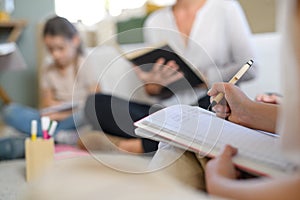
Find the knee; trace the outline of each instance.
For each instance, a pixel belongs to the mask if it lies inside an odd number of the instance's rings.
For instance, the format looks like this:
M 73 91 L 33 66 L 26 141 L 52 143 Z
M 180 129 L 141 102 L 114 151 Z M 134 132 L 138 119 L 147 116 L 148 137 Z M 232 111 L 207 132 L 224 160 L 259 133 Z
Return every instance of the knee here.
M 97 112 L 101 112 L 101 110 L 102 110 L 107 106 L 107 102 L 110 102 L 111 98 L 111 96 L 98 93 L 100 94 L 94 94 L 89 96 L 86 101 L 84 111 L 85 116 L 89 118 L 91 117 L 95 117 Z
M 4 121 L 7 122 L 14 118 L 14 116 L 18 116 L 21 110 L 22 110 L 21 105 L 15 104 L 10 104 L 8 105 L 3 108 L 2 115 Z
M 96 108 L 103 105 L 106 105 L 106 102 L 110 102 L 111 101 L 111 97 L 110 95 L 100 94 L 94 94 L 92 95 L 91 95 L 87 98 L 85 106 L 85 112 L 86 114 L 92 111 L 95 111 Z

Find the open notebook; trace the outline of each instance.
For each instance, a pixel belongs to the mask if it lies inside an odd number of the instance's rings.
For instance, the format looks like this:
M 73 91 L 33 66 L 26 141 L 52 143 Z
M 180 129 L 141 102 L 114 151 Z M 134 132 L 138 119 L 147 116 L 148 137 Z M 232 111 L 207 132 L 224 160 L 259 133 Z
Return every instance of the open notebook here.
M 218 154 L 220 150 L 226 143 L 238 148 L 238 153 L 233 159 L 234 163 L 241 169 L 256 175 L 281 176 L 293 171 L 296 166 L 286 160 L 280 150 L 279 137 L 273 134 L 254 130 L 235 124 L 217 117 L 212 113 L 201 108 L 184 105 L 176 105 L 161 110 L 135 123 L 138 128 L 135 131 L 137 135 L 155 140 L 168 142 L 175 146 L 198 153 L 205 156 L 212 157 Z
M 68 111 L 74 109 L 76 109 L 79 105 L 79 103 L 70 101 L 71 102 L 66 102 L 61 104 L 52 106 L 45 108 L 41 109 L 40 112 L 40 113 L 44 115 L 53 113 L 60 112 Z

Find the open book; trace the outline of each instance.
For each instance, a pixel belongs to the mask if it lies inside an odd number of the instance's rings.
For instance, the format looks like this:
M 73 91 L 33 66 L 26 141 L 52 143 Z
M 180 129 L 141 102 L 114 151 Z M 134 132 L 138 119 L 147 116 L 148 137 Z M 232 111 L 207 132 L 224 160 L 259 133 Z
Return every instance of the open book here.
M 152 47 L 145 48 L 125 54 L 125 58 L 141 68 L 144 71 L 150 71 L 159 58 L 164 58 L 166 63 L 171 60 L 175 61 L 179 67 L 179 71 L 180 71 L 184 74 L 184 78 L 174 82 L 164 87 L 164 90 L 162 90 L 162 93 L 169 91 L 173 92 L 177 90 L 185 89 L 188 87 L 194 87 L 202 84 L 207 88 L 207 83 L 206 78 L 199 70 L 183 57 L 172 48 L 170 44 L 163 43 L 163 44 L 156 45 Z
M 238 148 L 238 154 L 234 156 L 233 160 L 237 167 L 255 175 L 277 176 L 281 176 L 293 171 L 296 166 L 285 159 L 280 150 L 279 137 L 273 134 L 254 130 L 235 124 L 217 117 L 212 112 L 196 107 L 185 105 L 176 105 L 161 110 L 135 123 L 138 128 L 134 131 L 137 135 L 159 141 L 164 141 L 180 148 L 198 153 L 204 156 L 212 157 L 216 156 L 223 147 L 228 144 Z
M 45 108 L 41 109 L 40 112 L 41 114 L 46 115 L 44 114 L 49 114 L 59 112 L 69 111 L 75 109 L 79 106 L 79 103 L 73 102 L 66 102 L 61 104 L 53 106 L 52 106 Z

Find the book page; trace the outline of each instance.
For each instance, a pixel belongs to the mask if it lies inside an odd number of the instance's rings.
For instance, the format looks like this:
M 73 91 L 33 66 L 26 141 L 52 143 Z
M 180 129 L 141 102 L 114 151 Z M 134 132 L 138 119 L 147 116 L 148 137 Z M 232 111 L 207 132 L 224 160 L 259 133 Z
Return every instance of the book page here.
M 294 167 L 285 159 L 281 152 L 279 142 L 279 137 L 275 135 L 254 130 L 226 121 L 215 116 L 215 114 L 195 106 L 178 105 L 176 106 L 172 106 L 157 112 L 136 123 L 137 126 L 152 132 L 156 129 L 155 133 L 169 140 L 176 141 L 187 147 L 191 146 L 195 148 L 199 148 L 201 151 L 214 156 L 224 145 L 229 144 L 237 148 L 238 148 L 238 157 L 247 160 L 251 160 L 255 162 L 261 162 L 281 170 L 286 170 Z
M 78 107 L 79 105 L 79 103 L 73 102 L 66 102 L 61 104 L 53 106 L 52 106 L 45 108 L 41 109 L 40 112 L 42 114 L 48 114 L 53 113 L 66 111 L 74 109 Z

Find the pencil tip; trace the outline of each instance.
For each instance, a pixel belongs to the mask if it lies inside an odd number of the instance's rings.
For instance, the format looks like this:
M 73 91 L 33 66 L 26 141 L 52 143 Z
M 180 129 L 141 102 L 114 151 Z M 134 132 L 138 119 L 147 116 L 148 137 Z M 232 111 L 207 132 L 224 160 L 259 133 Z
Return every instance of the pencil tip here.
M 212 101 L 210 105 L 208 106 L 207 110 L 211 111 L 212 109 L 217 103 L 216 101 Z
M 211 108 L 211 104 L 210 104 L 207 109 L 209 112 Z

